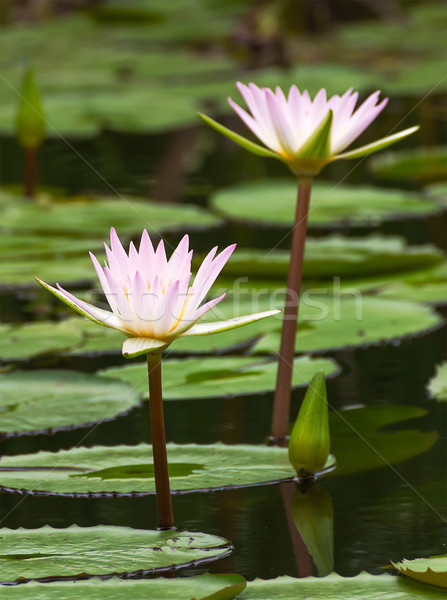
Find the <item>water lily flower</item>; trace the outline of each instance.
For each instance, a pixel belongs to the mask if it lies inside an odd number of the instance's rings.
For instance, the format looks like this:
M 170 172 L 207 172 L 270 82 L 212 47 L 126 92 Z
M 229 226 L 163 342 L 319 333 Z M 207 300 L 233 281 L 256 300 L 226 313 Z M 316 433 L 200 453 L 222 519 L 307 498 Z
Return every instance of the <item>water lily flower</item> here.
M 278 86 L 275 91 L 267 88 L 260 88 L 253 83 L 246 85 L 239 82 L 237 86 L 247 105 L 249 113 L 228 97 L 230 105 L 263 145 L 251 141 L 225 127 L 204 114 L 199 113 L 200 117 L 215 129 L 254 154 L 277 159 L 285 163 L 299 179 L 297 205 L 293 230 L 288 280 L 289 297 L 296 298 L 296 302 L 289 302 L 285 305 L 272 421 L 271 442 L 283 445 L 287 438 L 293 363 L 303 263 L 311 193 L 313 180 L 325 165 L 336 160 L 364 157 L 389 146 L 416 131 L 418 127 L 412 127 L 353 150 L 344 151 L 375 119 L 387 104 L 387 99 L 379 101 L 380 91 L 374 92 L 355 110 L 359 94 L 351 88 L 342 95 L 334 95 L 328 99 L 326 89 L 321 89 L 312 100 L 307 91 L 301 93 L 295 84 L 291 87 L 287 97 Z
M 278 313 L 278 309 L 216 322 L 198 323 L 198 321 L 225 297 L 225 293 L 214 299 L 201 304 L 235 248 L 235 243 L 216 255 L 217 247 L 213 248 L 203 261 L 192 283 L 191 263 L 193 251 L 189 251 L 189 238 L 185 235 L 168 261 L 162 240 L 155 250 L 146 229 L 142 235 L 138 251 L 132 242 L 127 254 L 113 227 L 110 234 L 110 249 L 105 243 L 105 249 L 108 262 L 102 267 L 95 256 L 89 253 L 111 311 L 102 309 L 77 298 L 57 284 L 57 289 L 35 277 L 41 285 L 76 311 L 98 324 L 118 330 L 128 337 L 123 344 L 123 355 L 128 358 L 151 352 L 161 352 L 178 337 L 206 335 L 239 327 Z
M 243 109 L 229 97 L 228 102 L 242 120 L 265 146 L 258 145 L 224 127 L 208 117 L 200 113 L 201 118 L 216 129 L 253 153 L 278 159 L 286 163 L 295 174 L 314 176 L 327 164 L 335 160 L 363 157 L 386 147 L 413 133 L 419 127 L 413 127 L 348 152 L 343 152 L 375 119 L 388 103 L 387 97 L 379 102 L 380 91 L 373 93 L 355 110 L 359 94 L 351 88 L 341 96 L 337 95 L 327 98 L 326 90 L 322 88 L 312 100 L 306 89 L 302 94 L 295 84 L 291 87 L 287 97 L 278 86 L 275 91 L 267 88 L 260 88 L 253 83 L 246 85 L 239 82 L 237 86 L 249 109 L 250 113 Z
M 279 313 L 278 309 L 216 322 L 197 322 L 224 298 L 225 294 L 202 304 L 211 287 L 234 250 L 236 245 L 231 245 L 218 254 L 216 247 L 205 257 L 192 283 L 191 264 L 193 251 L 189 251 L 189 240 L 186 234 L 168 260 L 162 240 L 155 250 L 147 231 L 143 231 L 138 251 L 132 242 L 127 253 L 124 249 L 114 228 L 110 229 L 110 248 L 105 244 L 107 260 L 103 268 L 91 252 L 90 255 L 101 285 L 111 310 L 104 310 L 77 298 L 57 284 L 56 289 L 35 277 L 41 285 L 76 311 L 98 324 L 118 330 L 127 337 L 123 344 L 123 353 L 126 358 L 147 354 L 153 458 L 159 529 L 174 529 L 174 523 L 170 490 L 162 396 L 162 381 L 161 374 L 162 352 L 176 338 L 188 335 L 204 335 L 236 328 Z

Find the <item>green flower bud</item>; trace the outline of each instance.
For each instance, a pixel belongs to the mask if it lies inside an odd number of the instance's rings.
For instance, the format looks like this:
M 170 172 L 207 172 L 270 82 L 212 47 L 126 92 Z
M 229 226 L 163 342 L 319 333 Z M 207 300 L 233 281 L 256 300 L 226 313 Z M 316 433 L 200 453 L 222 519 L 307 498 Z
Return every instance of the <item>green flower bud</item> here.
M 23 82 L 19 107 L 16 119 L 16 129 L 18 140 L 23 147 L 27 149 L 35 149 L 42 143 L 45 133 L 45 120 L 42 108 L 39 90 L 36 84 L 34 72 L 34 68 L 31 65 L 26 71 Z
M 329 456 L 330 448 L 329 419 L 325 380 L 323 371 L 318 371 L 311 380 L 290 437 L 289 444 L 289 460 L 300 478 L 315 474 L 324 467 Z

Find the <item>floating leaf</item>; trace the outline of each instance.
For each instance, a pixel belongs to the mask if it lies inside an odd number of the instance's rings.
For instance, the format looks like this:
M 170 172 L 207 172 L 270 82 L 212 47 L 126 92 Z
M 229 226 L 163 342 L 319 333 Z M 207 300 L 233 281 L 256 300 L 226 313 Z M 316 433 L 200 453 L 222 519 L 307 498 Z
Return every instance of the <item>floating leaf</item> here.
M 416 406 L 394 405 L 378 405 L 339 411 L 330 413 L 330 428 L 332 443 L 331 447 L 332 451 L 337 458 L 337 466 L 336 475 L 345 475 L 385 467 L 390 464 L 394 464 L 421 454 L 431 448 L 440 437 L 437 431 L 421 431 L 414 429 L 385 431 L 387 426 L 418 418 L 427 414 L 426 410 Z
M 447 179 L 447 149 L 444 147 L 429 147 L 383 153 L 373 158 L 368 164 L 372 173 L 383 180 L 397 182 L 406 182 L 411 181 L 419 183 L 428 183 Z
M 443 208 L 438 202 L 424 198 L 410 192 L 362 186 L 350 186 L 317 182 L 313 185 L 309 221 L 309 227 L 372 226 L 376 226 L 384 222 L 407 218 L 418 218 L 441 212 Z M 296 205 L 296 183 L 293 178 L 289 180 L 273 179 L 240 184 L 218 191 L 211 199 L 211 204 L 218 213 L 235 221 L 288 227 L 293 224 Z
M 79 447 L 54 453 L 46 452 L 2 457 L 0 461 L 1 488 L 11 491 L 41 492 L 46 494 L 87 495 L 112 492 L 130 494 L 155 494 L 155 484 L 151 445 L 140 444 L 135 446 L 99 446 L 88 448 Z M 275 483 L 280 480 L 293 478 L 297 475 L 289 463 L 287 449 L 260 445 L 225 445 L 218 443 L 211 445 L 182 445 L 168 444 L 167 449 L 171 489 L 172 492 L 198 491 L 210 491 L 225 488 Z M 334 457 L 330 456 L 325 468 L 334 466 Z
M 236 356 L 238 357 L 208 357 L 180 360 L 165 360 L 162 365 L 163 393 L 164 400 L 182 400 L 219 397 L 237 397 L 249 394 L 257 394 L 274 390 L 276 380 L 277 362 L 258 358 Z M 307 357 L 295 358 L 292 387 L 307 386 L 315 372 L 322 369 L 328 376 L 338 374 L 338 366 L 330 359 L 315 359 Z M 132 385 L 140 393 L 147 397 L 148 391 L 146 374 L 147 364 L 138 363 L 104 370 L 99 374 L 108 378 L 116 378 Z
M 447 401 L 447 361 L 437 367 L 436 373 L 430 380 L 427 387 L 430 395 L 436 398 L 441 401 Z
M 123 580 L 115 577 L 107 580 L 94 579 L 63 582 L 52 582 L 51 585 L 29 581 L 26 586 L 8 586 L 7 590 L 9 600 L 78 600 L 82 598 L 93 598 L 97 600 L 160 600 L 230 600 L 242 592 L 246 585 L 244 577 L 234 574 L 206 574 L 184 577 L 135 580 Z M 1 588 L 0 597 L 3 597 Z
M 60 235 L 64 233 L 78 234 L 81 238 L 90 235 L 102 235 L 118 222 L 120 235 L 132 235 L 146 226 L 150 233 L 157 233 L 182 230 L 186 227 L 191 230 L 214 226 L 220 222 L 217 218 L 206 211 L 196 206 L 165 203 L 161 204 L 130 197 L 120 199 L 104 197 L 77 197 L 63 202 L 54 201 L 44 204 L 31 203 L 17 198 L 15 203 L 7 203 L 0 205 L 0 215 L 2 227 L 22 232 L 54 233 Z
M 346 290 L 344 291 L 345 297 L 333 297 L 310 295 L 301 302 L 300 311 L 301 327 L 298 323 L 295 349 L 296 353 L 309 352 L 317 352 L 389 342 L 420 334 L 441 326 L 443 322 L 442 318 L 426 306 L 408 302 L 363 296 L 355 289 L 350 293 L 358 297 L 349 298 Z M 268 333 L 255 343 L 252 352 L 267 354 L 276 353 L 279 347 L 281 333 L 279 327 L 277 331 Z
M 331 279 L 335 276 L 353 279 L 358 278 L 364 279 L 369 276 L 416 270 L 435 265 L 442 261 L 443 253 L 433 245 L 415 246 L 408 246 L 403 239 L 398 237 L 375 235 L 362 238 L 350 238 L 334 235 L 322 238 L 310 238 L 306 240 L 306 251 L 303 269 L 303 278 L 311 281 Z M 233 255 L 231 260 L 225 267 L 225 275 L 235 277 L 251 276 L 263 279 L 281 279 L 286 282 L 290 260 L 290 252 L 278 250 L 271 251 L 256 249 L 247 249 L 241 248 Z
M 382 281 L 376 288 L 380 288 L 380 296 L 386 298 L 392 298 L 426 303 L 436 305 L 443 305 L 447 303 L 447 261 L 443 261 L 439 265 L 411 273 L 402 274 L 389 281 Z
M 73 525 L 66 529 L 55 529 L 47 526 L 37 529 L 1 529 L 2 549 L 0 556 L 0 581 L 4 582 L 49 577 L 79 576 L 84 574 L 99 575 L 133 572 L 140 570 L 154 572 L 198 561 L 207 561 L 224 556 L 231 548 L 228 541 L 223 538 L 206 534 L 172 530 L 166 531 L 141 530 L 124 527 L 97 526 L 84 528 Z
M 322 578 L 309 577 L 298 579 L 287 577 L 281 577 L 269 580 L 256 579 L 248 583 L 245 591 L 241 596 L 241 600 L 287 600 L 293 598 L 307 598 L 311 600 L 340 600 L 344 598 L 351 600 L 377 600 L 381 598 L 389 598 L 395 600 L 440 600 L 446 597 L 440 591 L 423 585 L 411 584 L 389 574 L 373 575 L 364 572 L 354 577 L 342 577 L 334 573 Z
M 395 568 L 401 573 L 409 577 L 425 583 L 443 588 L 447 588 L 447 553 L 446 555 L 410 560 L 403 560 L 397 563 L 392 563 Z
M 88 374 L 62 370 L 30 370 L 0 374 L 0 435 L 62 428 L 110 419 L 129 410 L 139 403 L 141 396 L 130 386 L 122 382 Z
M 64 322 L 57 323 L 53 322 L 47 323 L 36 322 L 21 326 L 4 325 L 0 325 L 0 333 L 2 340 L 2 344 L 0 352 L 0 360 L 5 361 L 14 361 L 28 359 L 51 354 L 69 349 L 80 344 L 83 339 L 82 332 L 75 329 L 74 327 L 66 326 Z

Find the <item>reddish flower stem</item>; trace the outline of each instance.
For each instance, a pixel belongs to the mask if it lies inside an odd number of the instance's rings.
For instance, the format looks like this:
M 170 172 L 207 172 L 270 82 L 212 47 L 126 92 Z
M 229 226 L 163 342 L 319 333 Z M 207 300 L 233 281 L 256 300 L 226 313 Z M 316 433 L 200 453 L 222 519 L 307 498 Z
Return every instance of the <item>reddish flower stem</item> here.
M 31 198 L 35 197 L 36 186 L 37 164 L 37 153 L 36 148 L 27 147 L 25 150 L 25 163 L 24 186 L 25 196 Z
M 158 525 L 159 529 L 170 529 L 174 528 L 174 523 L 171 498 L 167 457 L 162 394 L 161 365 L 161 353 L 157 354 L 147 354 L 149 385 L 151 429 L 156 492 L 158 516 Z
M 287 297 L 284 310 L 276 389 L 274 400 L 271 435 L 270 441 L 277 445 L 286 445 L 288 433 L 290 400 L 295 344 L 303 264 L 311 190 L 313 182 L 312 178 L 301 178 L 299 182 L 297 204 L 293 234 L 287 288 Z

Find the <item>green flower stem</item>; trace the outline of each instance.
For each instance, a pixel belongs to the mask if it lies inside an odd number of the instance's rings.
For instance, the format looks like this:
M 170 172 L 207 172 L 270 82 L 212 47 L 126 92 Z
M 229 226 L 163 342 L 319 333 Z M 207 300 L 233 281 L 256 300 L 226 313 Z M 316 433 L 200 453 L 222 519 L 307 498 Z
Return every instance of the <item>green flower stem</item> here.
M 310 200 L 313 178 L 301 178 L 299 182 L 296 213 L 293 234 L 287 287 L 289 292 L 284 311 L 277 377 L 272 419 L 271 442 L 277 445 L 286 445 L 288 432 L 290 399 L 296 332 L 298 317 L 299 302 L 308 218 Z
M 37 165 L 37 152 L 36 147 L 25 147 L 25 161 L 24 186 L 25 196 L 31 198 L 35 196 L 36 183 Z
M 162 357 L 161 353 L 148 353 L 147 356 L 149 381 L 150 409 L 152 441 L 155 481 L 158 516 L 158 527 L 161 529 L 172 529 L 174 526 L 167 457 L 162 394 L 161 363 Z

